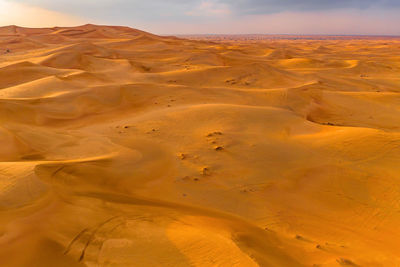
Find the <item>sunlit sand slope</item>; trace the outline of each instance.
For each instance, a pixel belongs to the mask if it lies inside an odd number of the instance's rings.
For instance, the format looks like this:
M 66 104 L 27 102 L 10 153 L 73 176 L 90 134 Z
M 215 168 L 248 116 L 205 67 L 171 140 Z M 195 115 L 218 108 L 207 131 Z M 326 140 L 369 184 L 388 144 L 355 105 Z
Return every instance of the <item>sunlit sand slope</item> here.
M 157 36 L 131 28 L 86 25 L 72 28 L 27 29 L 14 26 L 0 27 L 0 266 L 360 266 L 400 266 L 400 55 L 400 42 L 395 40 L 289 40 L 231 41 L 193 40 Z

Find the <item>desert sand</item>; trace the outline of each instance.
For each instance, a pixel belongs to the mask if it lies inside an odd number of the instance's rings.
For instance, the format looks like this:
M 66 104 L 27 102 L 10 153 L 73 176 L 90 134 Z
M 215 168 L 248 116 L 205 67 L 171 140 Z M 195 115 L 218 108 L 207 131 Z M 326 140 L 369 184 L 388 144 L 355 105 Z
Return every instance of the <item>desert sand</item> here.
M 33 29 L 10 26 L 0 28 L 0 266 L 337 266 L 400 266 L 400 40 L 393 38 L 218 38 L 191 38 L 163 37 L 125 27 L 86 25 L 80 27 Z

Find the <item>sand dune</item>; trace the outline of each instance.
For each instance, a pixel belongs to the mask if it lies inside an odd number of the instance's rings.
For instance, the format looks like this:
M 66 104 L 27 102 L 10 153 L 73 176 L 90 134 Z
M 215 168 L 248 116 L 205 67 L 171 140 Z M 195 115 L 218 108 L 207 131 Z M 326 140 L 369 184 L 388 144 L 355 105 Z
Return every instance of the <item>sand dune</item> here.
M 11 26 L 0 28 L 0 145 L 0 266 L 338 266 L 400 266 L 399 240 L 400 206 L 400 139 L 399 58 L 395 55 L 400 46 L 398 40 L 363 39 L 289 40 L 244 40 L 236 38 L 194 40 L 158 36 L 131 28 L 90 25 L 34 29 Z

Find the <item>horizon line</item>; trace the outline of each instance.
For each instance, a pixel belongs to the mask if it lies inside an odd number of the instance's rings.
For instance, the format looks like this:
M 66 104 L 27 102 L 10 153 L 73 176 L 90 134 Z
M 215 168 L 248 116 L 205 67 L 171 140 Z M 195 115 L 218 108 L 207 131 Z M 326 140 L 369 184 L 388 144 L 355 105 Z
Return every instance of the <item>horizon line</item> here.
M 327 33 L 322 34 L 314 33 L 310 34 L 296 33 L 183 33 L 185 34 L 179 33 L 181 34 L 161 34 L 164 35 L 176 35 L 180 36 L 191 35 L 223 35 L 227 36 L 238 35 L 248 35 L 246 36 L 255 35 L 261 36 L 264 35 L 269 36 L 267 35 L 274 36 L 272 35 L 291 36 L 334 36 L 332 37 L 339 36 L 355 36 L 376 37 L 400 37 L 400 35 L 379 34 L 325 34 Z
M 106 26 L 115 27 L 125 27 L 163 36 L 219 36 L 217 35 L 224 36 L 301 36 L 305 37 L 310 36 L 317 36 L 340 37 L 385 37 L 400 38 L 400 34 L 398 35 L 394 34 L 339 34 L 317 33 L 156 33 L 151 31 L 145 30 L 131 26 L 126 25 L 104 24 L 88 23 L 72 26 L 61 26 L 57 25 L 53 26 L 35 27 L 21 26 L 15 24 L 5 25 L 0 25 L 0 27 L 15 27 L 32 29 L 59 28 L 70 28 L 86 26 L 101 26 L 108 27 Z

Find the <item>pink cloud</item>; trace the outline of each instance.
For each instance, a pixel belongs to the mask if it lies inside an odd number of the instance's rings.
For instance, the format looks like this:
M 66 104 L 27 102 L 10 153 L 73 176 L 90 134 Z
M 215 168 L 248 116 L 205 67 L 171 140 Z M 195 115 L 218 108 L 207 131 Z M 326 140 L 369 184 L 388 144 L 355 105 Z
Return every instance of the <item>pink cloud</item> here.
M 211 1 L 202 1 L 202 3 L 192 10 L 185 13 L 186 15 L 193 16 L 226 16 L 231 14 L 231 11 L 229 7 L 225 4 L 218 3 Z

